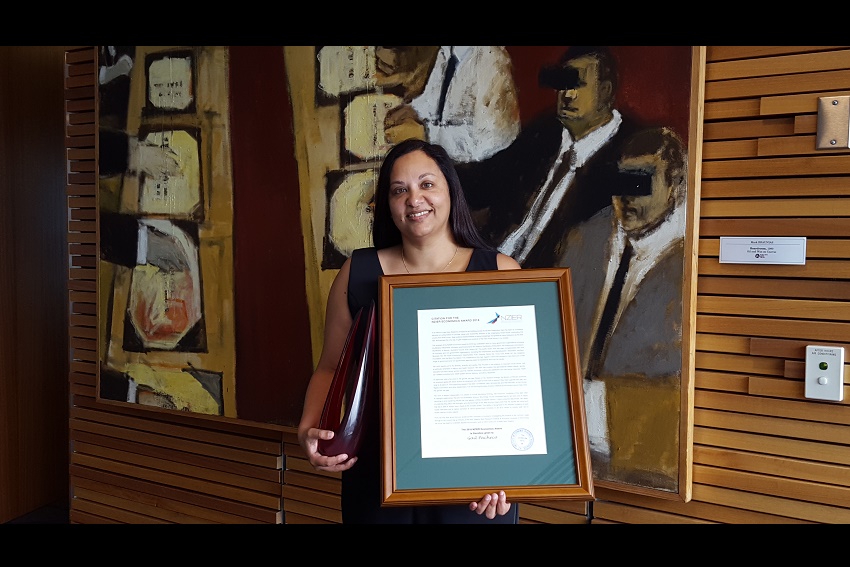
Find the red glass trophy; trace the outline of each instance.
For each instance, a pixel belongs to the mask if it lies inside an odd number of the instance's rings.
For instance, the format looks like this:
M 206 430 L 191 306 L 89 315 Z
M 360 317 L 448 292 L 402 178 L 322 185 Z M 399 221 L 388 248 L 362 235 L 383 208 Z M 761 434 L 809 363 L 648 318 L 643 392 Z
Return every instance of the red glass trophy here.
M 318 440 L 318 450 L 322 455 L 330 456 L 346 453 L 350 458 L 357 455 L 361 442 L 367 414 L 367 403 L 373 386 L 377 352 L 376 341 L 376 303 L 372 301 L 368 307 L 362 307 L 356 314 L 347 338 L 327 396 L 319 424 L 319 428 L 334 431 L 334 437 L 329 440 Z

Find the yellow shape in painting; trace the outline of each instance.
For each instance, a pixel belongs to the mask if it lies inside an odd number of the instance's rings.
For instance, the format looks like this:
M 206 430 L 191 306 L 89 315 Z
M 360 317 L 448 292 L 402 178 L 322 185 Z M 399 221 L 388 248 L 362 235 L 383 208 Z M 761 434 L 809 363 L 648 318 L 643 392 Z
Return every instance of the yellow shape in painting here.
M 340 94 L 360 90 L 374 89 L 376 82 L 376 67 L 375 50 L 373 46 L 324 46 L 317 54 L 319 69 L 319 87 L 331 96 L 338 97 Z
M 391 147 L 386 138 L 384 130 L 384 122 L 388 111 L 404 102 L 399 96 L 387 94 L 363 94 L 354 98 L 344 111 L 345 117 L 345 147 L 354 155 L 364 160 L 382 158 Z
M 127 373 L 137 384 L 146 386 L 154 391 L 167 395 L 174 403 L 177 409 L 200 413 L 217 415 L 221 413 L 219 405 L 209 392 L 191 375 L 183 371 L 158 369 L 138 363 L 133 363 L 128 366 Z
M 335 248 L 345 256 L 350 256 L 353 249 L 372 246 L 372 228 L 374 204 L 373 204 L 377 173 L 372 170 L 349 174 L 335 191 L 331 198 L 329 210 L 329 237 Z
M 139 198 L 140 211 L 144 213 L 158 213 L 183 216 L 189 216 L 195 208 L 200 205 L 200 176 L 199 153 L 197 141 L 185 130 L 150 132 L 143 141 L 143 146 L 159 148 L 163 156 L 176 162 L 176 172 L 170 172 L 164 166 L 158 174 L 144 176 Z

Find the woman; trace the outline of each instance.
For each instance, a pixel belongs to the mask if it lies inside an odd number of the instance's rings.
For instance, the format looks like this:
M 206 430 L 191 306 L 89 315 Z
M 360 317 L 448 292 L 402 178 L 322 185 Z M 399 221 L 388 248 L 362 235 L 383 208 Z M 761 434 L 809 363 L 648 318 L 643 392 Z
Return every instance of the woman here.
M 322 355 L 308 385 L 298 433 L 299 441 L 312 465 L 320 471 L 342 471 L 342 523 L 517 523 L 518 509 L 506 500 L 504 491 L 489 493 L 468 505 L 381 506 L 381 475 L 379 415 L 367 416 L 361 448 L 358 455 L 351 458 L 347 455 L 324 456 L 317 451 L 318 439 L 330 439 L 334 432 L 317 428 L 328 391 L 355 313 L 372 301 L 378 302 L 378 283 L 381 275 L 405 273 L 450 272 L 521 268 L 515 260 L 496 251 L 484 241 L 475 228 L 452 160 L 441 146 L 414 139 L 400 142 L 388 152 L 381 167 L 376 188 L 374 221 L 372 230 L 374 247 L 355 250 L 342 266 L 331 287 L 328 298 Z M 381 405 L 372 399 L 371 408 L 377 408 Z M 377 387 L 371 391 L 377 397 Z

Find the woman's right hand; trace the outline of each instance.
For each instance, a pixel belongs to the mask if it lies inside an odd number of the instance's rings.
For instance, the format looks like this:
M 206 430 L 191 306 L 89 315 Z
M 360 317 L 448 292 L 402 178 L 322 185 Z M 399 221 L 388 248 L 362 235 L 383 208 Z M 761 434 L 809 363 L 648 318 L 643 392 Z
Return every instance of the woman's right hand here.
M 300 439 L 300 443 L 309 461 L 313 467 L 320 471 L 333 472 L 340 472 L 351 468 L 357 461 L 357 457 L 353 457 L 349 459 L 348 455 L 344 453 L 333 456 L 325 456 L 318 451 L 318 442 L 320 439 L 325 440 L 329 440 L 333 438 L 334 432 L 330 430 L 325 430 L 313 427 L 308 429 L 305 435 Z

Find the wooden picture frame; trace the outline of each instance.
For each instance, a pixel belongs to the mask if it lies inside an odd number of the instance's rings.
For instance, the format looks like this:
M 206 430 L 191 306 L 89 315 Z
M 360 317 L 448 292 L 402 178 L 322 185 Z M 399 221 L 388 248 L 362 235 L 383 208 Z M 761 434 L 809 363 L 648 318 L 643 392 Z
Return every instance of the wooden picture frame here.
M 544 268 L 540 269 L 382 276 L 379 284 L 381 385 L 382 505 L 468 503 L 495 489 L 504 489 L 510 501 L 561 500 L 593 500 L 593 485 L 576 336 L 570 268 Z

